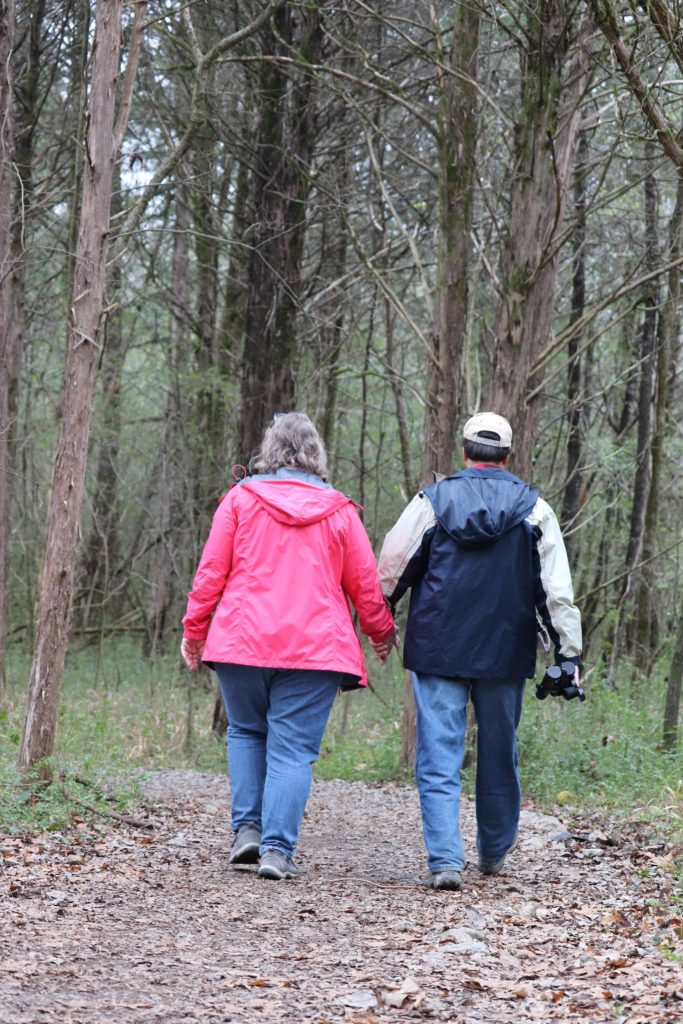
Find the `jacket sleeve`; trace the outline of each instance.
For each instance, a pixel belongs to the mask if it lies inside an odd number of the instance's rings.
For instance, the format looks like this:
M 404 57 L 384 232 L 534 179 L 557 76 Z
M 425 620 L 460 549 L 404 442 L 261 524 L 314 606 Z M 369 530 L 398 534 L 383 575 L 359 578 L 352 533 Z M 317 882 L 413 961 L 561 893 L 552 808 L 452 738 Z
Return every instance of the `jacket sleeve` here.
M 232 566 L 233 542 L 237 522 L 233 490 L 226 495 L 215 512 L 210 533 L 205 545 L 188 599 L 186 613 L 182 621 L 184 629 L 184 638 L 202 640 L 206 638 L 213 613 L 221 597 Z
M 356 609 L 362 632 L 375 641 L 381 641 L 393 635 L 394 627 L 393 617 L 387 607 L 382 595 L 378 581 L 376 560 L 368 537 L 360 518 L 353 507 L 349 509 L 349 524 L 342 571 L 342 587 Z
M 528 520 L 534 530 L 538 555 L 535 592 L 536 607 L 555 649 L 556 660 L 570 660 L 579 664 L 582 647 L 582 636 L 580 612 L 575 604 L 570 570 L 566 550 L 557 518 L 548 504 L 539 498 Z
M 422 575 L 426 567 L 430 543 L 437 524 L 436 517 L 430 500 L 423 492 L 419 492 L 408 505 L 394 526 L 385 538 L 380 555 L 378 567 L 381 588 L 392 609 L 403 595 Z

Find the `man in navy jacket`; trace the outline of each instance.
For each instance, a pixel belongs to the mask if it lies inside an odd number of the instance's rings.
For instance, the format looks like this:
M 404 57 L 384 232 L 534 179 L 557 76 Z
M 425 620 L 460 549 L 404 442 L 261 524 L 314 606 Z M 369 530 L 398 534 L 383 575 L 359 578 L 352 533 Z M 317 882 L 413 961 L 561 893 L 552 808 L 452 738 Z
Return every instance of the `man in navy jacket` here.
M 458 889 L 466 861 L 459 829 L 460 768 L 464 752 L 468 699 L 472 700 L 478 727 L 476 796 L 478 868 L 486 875 L 498 873 L 516 842 L 521 801 L 517 761 L 516 730 L 520 720 L 525 680 L 534 675 L 538 632 L 548 637 L 554 648 L 555 660 L 575 663 L 577 685 L 581 638 L 580 614 L 574 603 L 570 570 L 558 522 L 550 506 L 522 481 L 507 471 L 512 441 L 511 425 L 501 416 L 487 411 L 468 419 L 463 434 L 465 469 L 422 490 L 410 503 L 385 539 L 379 561 L 380 582 L 392 610 L 409 587 L 411 592 L 403 661 L 412 674 L 417 710 L 416 774 L 432 888 Z

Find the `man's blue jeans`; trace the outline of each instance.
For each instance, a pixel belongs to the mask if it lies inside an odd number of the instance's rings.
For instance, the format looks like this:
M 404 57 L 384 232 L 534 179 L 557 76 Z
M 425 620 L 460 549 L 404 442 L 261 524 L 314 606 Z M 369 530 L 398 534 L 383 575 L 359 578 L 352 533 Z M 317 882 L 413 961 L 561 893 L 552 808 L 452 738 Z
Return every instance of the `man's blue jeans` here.
M 417 708 L 416 778 L 419 794 L 429 869 L 434 872 L 446 869 L 462 870 L 466 863 L 459 827 L 460 771 L 464 753 L 468 699 L 472 698 L 477 724 L 476 816 L 477 820 L 477 849 L 481 860 L 495 861 L 504 855 L 514 843 L 518 828 L 521 800 L 518 766 L 516 731 L 521 716 L 524 682 L 488 680 L 459 680 L 413 673 L 413 686 Z
M 215 664 L 228 717 L 227 747 L 232 809 L 232 826 L 235 831 L 243 824 L 253 823 L 262 830 L 261 853 L 267 848 L 276 849 L 289 858 L 293 855 L 312 780 L 312 765 L 317 758 L 326 723 L 342 679 L 342 673 L 329 671 L 271 669 L 230 664 Z

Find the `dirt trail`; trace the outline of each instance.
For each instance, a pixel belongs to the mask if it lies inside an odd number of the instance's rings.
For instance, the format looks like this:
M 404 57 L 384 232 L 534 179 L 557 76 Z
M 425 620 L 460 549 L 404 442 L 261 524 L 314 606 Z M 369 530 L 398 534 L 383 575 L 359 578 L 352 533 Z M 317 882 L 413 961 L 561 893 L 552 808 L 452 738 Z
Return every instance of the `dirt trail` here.
M 651 1022 L 680 1021 L 683 1016 L 680 903 L 673 903 L 672 849 L 648 839 L 644 828 L 587 823 L 575 829 L 526 808 L 518 847 L 501 875 L 484 879 L 472 865 L 459 893 L 435 893 L 424 888 L 424 858 L 415 791 L 407 786 L 333 782 L 315 783 L 297 857 L 303 876 L 289 883 L 260 881 L 252 869 L 228 869 L 229 832 L 225 779 L 193 772 L 166 771 L 152 774 L 145 786 L 149 807 L 138 812 L 152 828 L 142 829 L 107 821 L 75 823 L 68 833 L 30 838 L 0 837 L 0 1020 L 1 1024 L 191 1022 L 366 1024 L 418 1020 L 458 1022 L 605 1021 Z M 464 831 L 473 852 L 473 806 L 463 802 Z

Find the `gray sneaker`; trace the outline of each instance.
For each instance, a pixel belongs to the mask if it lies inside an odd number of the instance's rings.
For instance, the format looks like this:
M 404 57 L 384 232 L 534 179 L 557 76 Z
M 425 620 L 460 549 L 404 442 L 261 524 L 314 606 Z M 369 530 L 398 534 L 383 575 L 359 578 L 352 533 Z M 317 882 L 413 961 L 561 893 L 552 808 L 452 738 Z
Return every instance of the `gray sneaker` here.
M 240 826 L 237 831 L 233 843 L 229 859 L 229 864 L 253 864 L 258 862 L 261 839 L 261 833 L 255 824 L 247 823 Z
M 430 876 L 427 881 L 428 887 L 437 890 L 457 890 L 461 888 L 462 884 L 462 878 L 460 872 L 454 869 L 446 869 L 441 871 L 431 872 Z
M 500 872 L 504 865 L 507 855 L 507 853 L 495 861 L 485 861 L 480 858 L 478 864 L 479 869 L 482 874 L 487 876 L 494 875 Z
M 260 864 L 258 872 L 259 877 L 275 880 L 288 879 L 298 877 L 299 871 L 291 859 L 288 858 L 279 851 L 271 848 L 265 850 L 260 859 Z
M 518 837 L 516 837 L 511 846 L 501 857 L 493 861 L 489 861 L 479 857 L 478 866 L 481 873 L 488 876 L 495 875 L 501 871 L 505 863 L 506 859 L 516 848 L 518 841 Z

